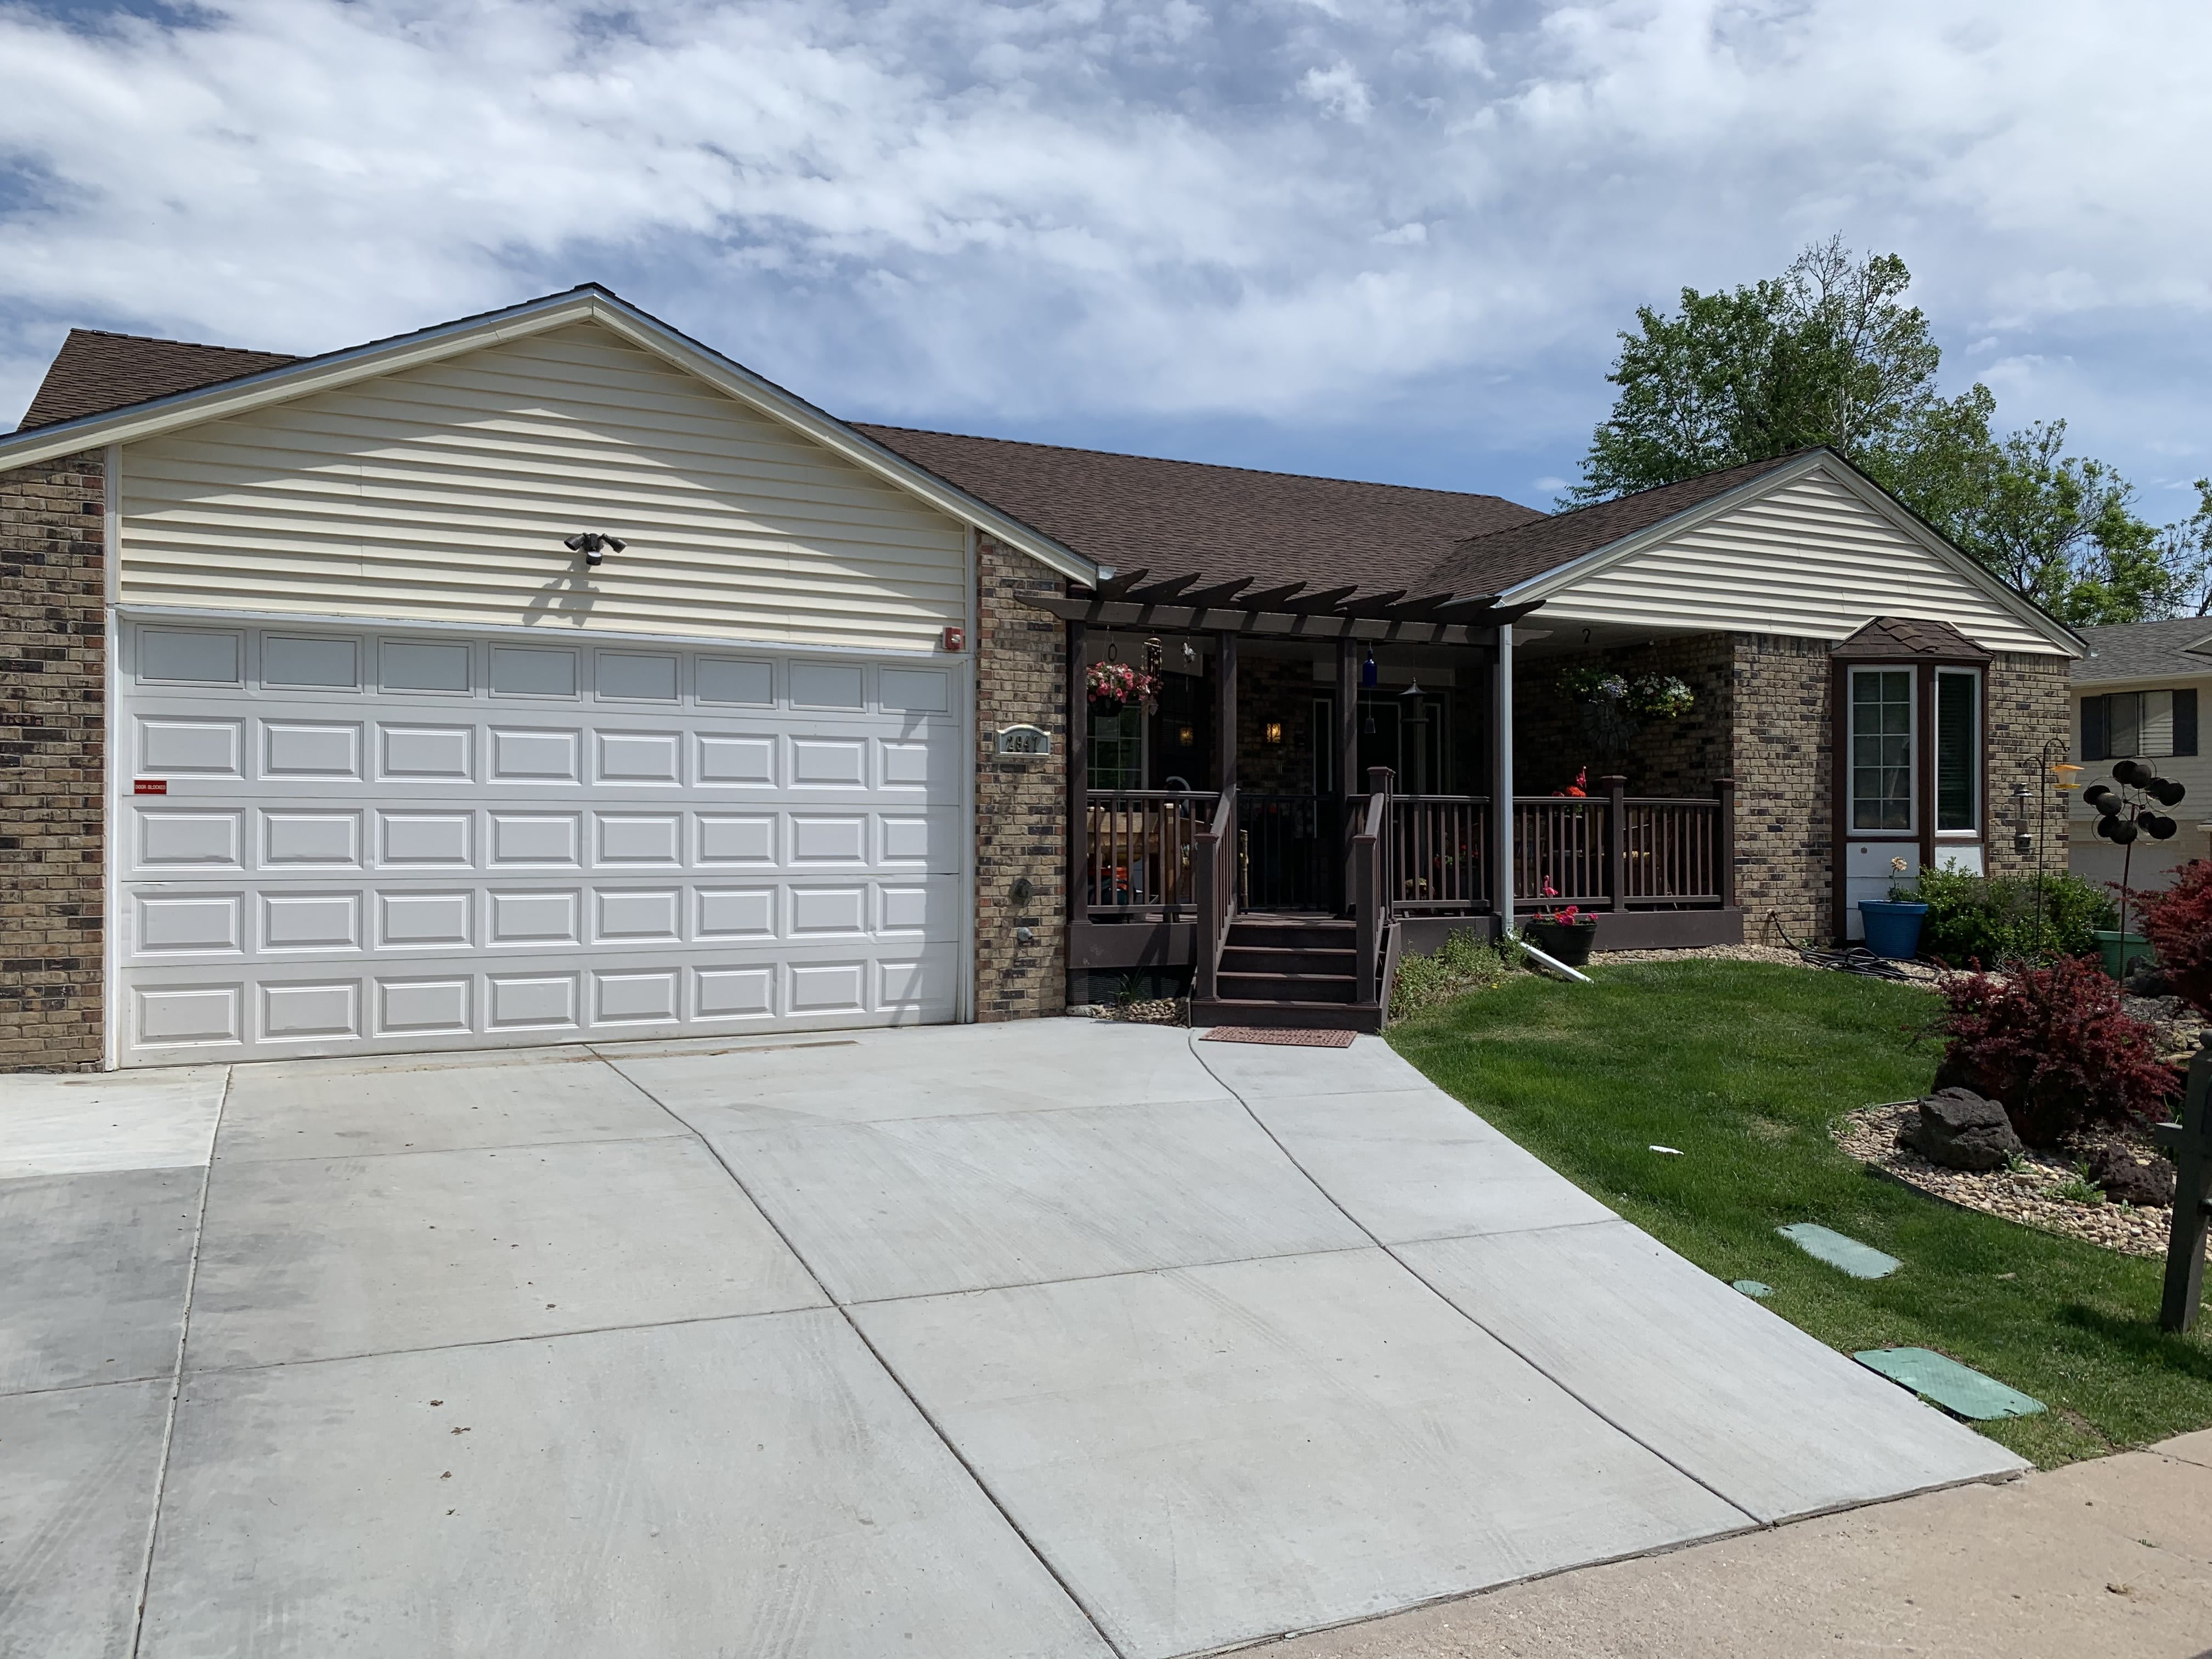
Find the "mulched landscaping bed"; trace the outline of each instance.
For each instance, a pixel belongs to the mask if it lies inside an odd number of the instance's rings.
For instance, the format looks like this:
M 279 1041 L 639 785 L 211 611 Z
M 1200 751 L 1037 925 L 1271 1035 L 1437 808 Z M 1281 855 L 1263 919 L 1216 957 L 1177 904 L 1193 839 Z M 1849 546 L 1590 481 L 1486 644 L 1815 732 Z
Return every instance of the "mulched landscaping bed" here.
M 2056 1189 L 2081 1180 L 2076 1164 L 2087 1151 L 2027 1152 L 2018 1170 L 1967 1172 L 1940 1166 L 1899 1144 L 1899 1134 L 1917 1118 L 1917 1102 L 1875 1105 L 1849 1114 L 1837 1126 L 1837 1142 L 1846 1153 L 1936 1199 L 2132 1255 L 2163 1258 L 2168 1248 L 2172 1210 L 2164 1206 L 2135 1206 L 2110 1201 L 2091 1204 L 2058 1195 Z M 2153 1153 L 2146 1138 L 2136 1149 L 2145 1157 Z

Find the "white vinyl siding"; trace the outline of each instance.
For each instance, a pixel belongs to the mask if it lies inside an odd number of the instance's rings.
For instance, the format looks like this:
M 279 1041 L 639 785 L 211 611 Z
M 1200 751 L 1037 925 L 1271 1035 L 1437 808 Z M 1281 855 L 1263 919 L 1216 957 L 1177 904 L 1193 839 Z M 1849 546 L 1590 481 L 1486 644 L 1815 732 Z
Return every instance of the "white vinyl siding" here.
M 965 618 L 965 528 L 948 516 L 592 323 L 584 322 L 125 446 L 122 458 L 120 596 L 125 604 L 727 638 L 843 648 L 927 649 Z M 582 529 L 611 532 L 629 544 L 589 574 L 561 538 Z
M 1877 614 L 1949 622 L 1976 643 L 1991 651 L 2054 653 L 2055 642 L 1850 489 L 1815 471 L 1551 592 L 1536 620 L 1615 623 L 1662 628 L 1770 633 L 1811 638 L 1844 639 Z

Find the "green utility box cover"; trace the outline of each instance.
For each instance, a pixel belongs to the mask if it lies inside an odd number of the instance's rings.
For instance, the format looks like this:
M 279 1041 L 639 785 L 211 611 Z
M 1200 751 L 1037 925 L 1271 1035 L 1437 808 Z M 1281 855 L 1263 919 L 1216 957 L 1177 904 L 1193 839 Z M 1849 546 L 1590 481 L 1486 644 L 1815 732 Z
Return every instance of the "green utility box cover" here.
M 1899 1260 L 1817 1224 L 1804 1223 L 1782 1226 L 1776 1231 L 1813 1256 L 1860 1279 L 1878 1279 L 1888 1276 L 1901 1266 Z
M 2043 1403 L 1996 1380 L 1932 1351 L 1917 1346 L 1859 1352 L 1852 1357 L 1860 1363 L 1960 1416 L 1979 1420 L 2020 1417 L 2045 1412 Z

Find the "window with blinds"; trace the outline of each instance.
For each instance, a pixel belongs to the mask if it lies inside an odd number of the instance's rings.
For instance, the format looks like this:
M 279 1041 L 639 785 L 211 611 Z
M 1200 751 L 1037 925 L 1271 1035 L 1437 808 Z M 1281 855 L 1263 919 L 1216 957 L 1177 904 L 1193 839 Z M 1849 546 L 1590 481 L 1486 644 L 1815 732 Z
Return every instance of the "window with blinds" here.
M 2085 761 L 2192 756 L 2197 753 L 2197 692 L 2193 689 L 2133 691 L 2084 697 L 2081 703 L 2081 755 Z

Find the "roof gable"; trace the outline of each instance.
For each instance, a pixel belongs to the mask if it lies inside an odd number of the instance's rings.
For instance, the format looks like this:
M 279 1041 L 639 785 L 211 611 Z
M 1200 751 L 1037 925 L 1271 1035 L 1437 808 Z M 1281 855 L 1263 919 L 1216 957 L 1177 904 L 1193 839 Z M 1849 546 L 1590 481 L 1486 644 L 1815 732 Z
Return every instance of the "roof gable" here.
M 190 360 L 167 354 L 137 353 L 149 368 L 139 400 L 121 407 L 69 416 L 0 439 L 0 470 L 34 464 L 105 444 L 125 443 L 450 358 L 492 343 L 592 321 L 977 529 L 983 530 L 1064 576 L 1089 583 L 1097 578 L 1092 563 L 1006 513 L 974 496 L 763 377 L 701 344 L 593 283 L 404 336 L 304 359 L 236 352 L 228 348 L 185 348 L 232 354 L 231 372 L 215 383 L 145 396 L 161 366 Z M 235 359 L 247 355 L 275 358 L 268 367 L 238 375 Z M 143 346 L 134 336 L 110 336 L 109 340 Z
M 1845 639 L 1876 615 L 1913 616 L 1948 623 L 1984 649 L 2075 656 L 2082 650 L 2079 638 L 1948 543 L 1838 454 L 1819 448 L 1686 483 L 1707 487 L 1700 498 L 1597 548 L 1506 587 L 1509 603 L 1540 603 L 1548 617 L 1668 629 L 1764 632 L 1834 641 Z

